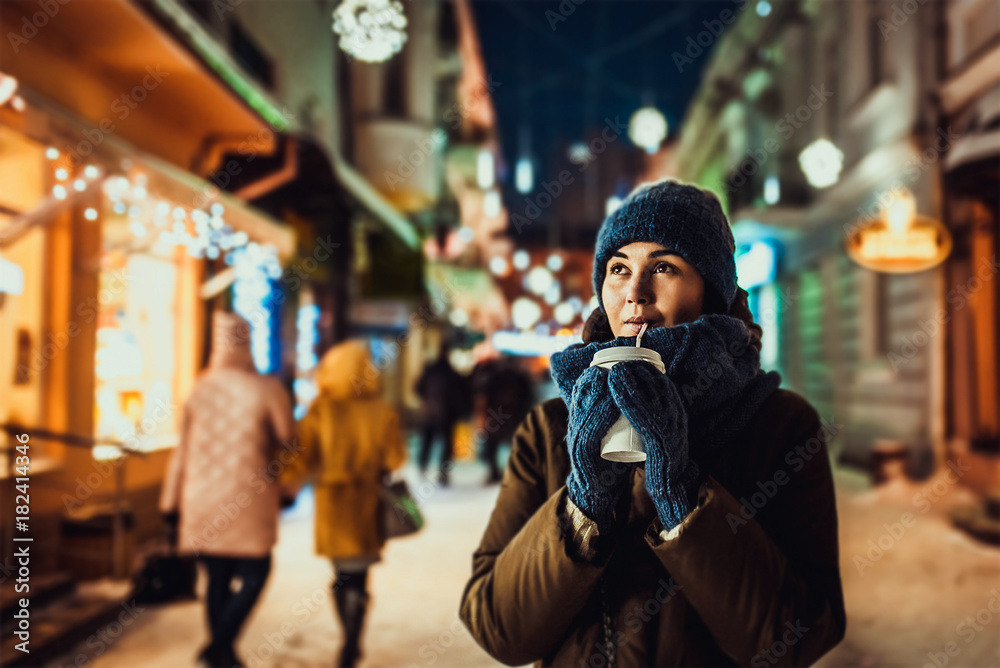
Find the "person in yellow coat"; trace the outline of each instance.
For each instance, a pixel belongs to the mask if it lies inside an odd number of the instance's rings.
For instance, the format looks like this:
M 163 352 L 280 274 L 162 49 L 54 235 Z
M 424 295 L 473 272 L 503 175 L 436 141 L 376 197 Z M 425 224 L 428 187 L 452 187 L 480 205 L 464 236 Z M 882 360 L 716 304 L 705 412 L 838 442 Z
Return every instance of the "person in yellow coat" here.
M 384 476 L 406 463 L 406 448 L 397 411 L 379 396 L 378 372 L 371 362 L 368 347 L 363 341 L 349 340 L 330 349 L 320 361 L 316 376 L 318 394 L 298 427 L 301 451 L 286 471 L 292 487 L 299 487 L 311 474 L 314 483 L 315 503 L 315 540 L 317 553 L 332 558 L 335 574 L 333 592 L 336 609 L 345 633 L 339 666 L 354 666 L 361 657 L 360 638 L 368 604 L 367 579 L 369 566 L 378 561 L 385 540 L 382 534 L 380 491 Z

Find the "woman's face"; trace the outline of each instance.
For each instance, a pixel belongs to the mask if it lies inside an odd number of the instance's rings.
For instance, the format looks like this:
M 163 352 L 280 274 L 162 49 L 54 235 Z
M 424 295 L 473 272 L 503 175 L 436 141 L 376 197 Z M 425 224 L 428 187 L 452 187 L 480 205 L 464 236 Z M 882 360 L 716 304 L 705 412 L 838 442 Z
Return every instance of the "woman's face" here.
M 698 319 L 703 309 L 704 281 L 695 269 L 678 255 L 659 244 L 651 242 L 635 242 L 618 249 L 607 262 L 605 278 L 602 289 L 602 300 L 614 336 L 636 336 L 644 322 L 651 328 L 658 326 L 668 327 Z

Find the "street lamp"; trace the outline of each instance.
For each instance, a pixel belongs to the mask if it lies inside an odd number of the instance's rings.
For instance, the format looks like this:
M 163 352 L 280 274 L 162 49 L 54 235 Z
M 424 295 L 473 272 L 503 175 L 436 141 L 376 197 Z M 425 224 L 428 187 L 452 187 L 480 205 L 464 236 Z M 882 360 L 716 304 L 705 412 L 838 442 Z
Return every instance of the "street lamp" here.
M 821 189 L 831 186 L 837 182 L 843 165 L 843 152 L 827 139 L 823 138 L 814 141 L 803 149 L 799 156 L 799 164 L 809 184 L 816 188 Z
M 634 144 L 646 150 L 647 153 L 654 154 L 658 149 L 660 144 L 667 135 L 667 122 L 662 113 L 654 107 L 649 106 L 638 109 L 629 120 L 628 135 Z

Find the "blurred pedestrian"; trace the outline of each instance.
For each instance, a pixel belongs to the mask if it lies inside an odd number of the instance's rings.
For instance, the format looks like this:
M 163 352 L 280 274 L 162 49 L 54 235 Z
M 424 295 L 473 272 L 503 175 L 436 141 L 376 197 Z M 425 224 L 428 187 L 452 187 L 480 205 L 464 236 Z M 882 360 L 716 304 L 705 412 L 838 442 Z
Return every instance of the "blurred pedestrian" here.
M 706 191 L 670 180 L 638 187 L 601 225 L 595 249 L 593 282 L 599 305 L 584 327 L 584 342 L 551 356 L 551 368 L 561 395 L 534 408 L 516 433 L 506 475 L 483 539 L 473 558 L 473 573 L 464 593 L 460 615 L 476 640 L 494 657 L 508 665 L 573 666 L 718 666 L 811 665 L 843 639 L 846 624 L 838 554 L 837 516 L 832 476 L 825 441 L 830 436 L 813 407 L 800 395 L 779 388 L 780 375 L 759 368 L 760 334 L 736 280 L 733 236 L 717 197 Z M 603 438 L 622 415 L 641 438 L 645 460 L 640 464 L 606 460 L 600 454 Z M 660 355 L 666 373 L 642 360 L 620 361 L 609 368 L 590 365 L 598 351 L 636 345 L 645 325 L 641 346 Z
M 437 359 L 426 366 L 416 385 L 417 394 L 423 399 L 423 427 L 422 440 L 419 458 L 419 466 L 421 473 L 425 473 L 428 466 L 431 452 L 436 438 L 440 436 L 443 442 L 439 468 L 439 483 L 443 486 L 447 486 L 451 480 L 449 474 L 453 457 L 455 424 L 471 410 L 470 390 L 467 382 L 451 365 L 449 359 L 450 347 L 442 342 Z
M 397 411 L 379 396 L 378 377 L 373 373 L 368 346 L 363 342 L 351 340 L 331 348 L 322 358 L 316 372 L 318 394 L 299 425 L 299 443 L 302 451 L 285 473 L 289 485 L 298 486 L 311 474 L 314 478 L 315 496 L 315 541 L 317 553 L 332 559 L 335 575 L 333 587 L 334 603 L 346 637 L 337 664 L 342 667 L 355 666 L 362 654 L 361 637 L 369 600 L 367 584 L 369 566 L 379 561 L 385 538 L 382 531 L 380 491 L 386 474 L 403 466 L 406 459 L 406 448 Z
M 488 467 L 487 485 L 499 482 L 502 476 L 499 464 L 499 445 L 510 440 L 519 425 L 534 403 L 532 382 L 528 374 L 509 358 L 486 359 L 476 365 L 472 373 L 477 422 L 483 437 L 481 457 Z
M 289 396 L 279 380 L 259 374 L 254 366 L 249 345 L 250 325 L 235 314 L 216 312 L 213 318 L 212 352 L 207 370 L 197 381 L 184 406 L 180 442 L 172 458 L 163 486 L 160 506 L 170 524 L 178 524 L 178 551 L 199 555 L 208 573 L 207 618 L 212 641 L 197 656 L 201 665 L 233 667 L 241 665 L 234 648 L 236 638 L 259 597 L 271 570 L 271 550 L 276 542 L 281 492 L 278 481 L 260 475 L 277 457 L 283 441 L 286 447 L 293 435 L 294 423 Z M 238 590 L 232 590 L 237 579 L 240 584 Z

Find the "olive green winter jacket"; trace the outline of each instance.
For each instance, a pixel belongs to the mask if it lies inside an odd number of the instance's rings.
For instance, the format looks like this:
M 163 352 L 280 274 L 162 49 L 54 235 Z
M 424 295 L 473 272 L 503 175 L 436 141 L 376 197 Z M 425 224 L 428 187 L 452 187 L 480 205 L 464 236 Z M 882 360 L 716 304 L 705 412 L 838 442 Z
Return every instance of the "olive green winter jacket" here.
M 837 519 L 832 476 L 825 443 L 836 426 L 823 423 L 807 401 L 793 392 L 778 389 L 761 407 L 740 438 L 716 459 L 706 458 L 692 442 L 691 452 L 706 477 L 700 488 L 698 506 L 670 533 L 663 532 L 639 468 L 634 469 L 632 489 L 617 510 L 615 532 L 598 537 L 595 525 L 566 499 L 565 482 L 570 466 L 566 444 L 567 408 L 561 399 L 550 400 L 534 408 L 517 431 L 497 502 L 473 562 L 473 573 L 463 595 L 460 616 L 480 645 L 498 660 L 511 665 L 602 667 L 612 653 L 618 666 L 778 666 L 811 664 L 842 640 L 846 626 L 838 559 Z

